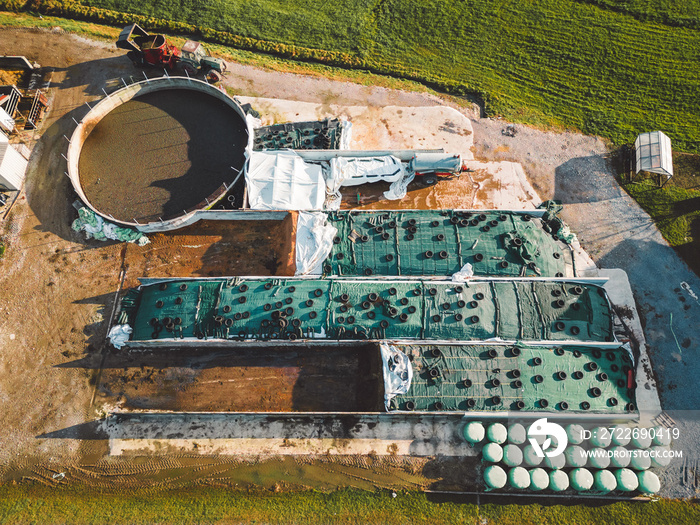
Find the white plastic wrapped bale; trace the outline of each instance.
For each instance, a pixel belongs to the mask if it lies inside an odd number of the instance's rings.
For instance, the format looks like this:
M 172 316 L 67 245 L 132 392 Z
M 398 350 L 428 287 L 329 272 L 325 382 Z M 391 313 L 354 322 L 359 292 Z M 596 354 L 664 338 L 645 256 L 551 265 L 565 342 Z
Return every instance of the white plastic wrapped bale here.
M 636 474 L 631 470 L 624 468 L 616 470 L 614 473 L 617 483 L 617 489 L 627 492 L 631 492 L 637 489 L 639 482 Z
M 409 391 L 412 379 L 413 370 L 411 364 L 407 355 L 397 348 L 392 345 L 380 344 L 380 350 L 383 366 L 385 410 L 389 411 L 391 399 L 398 395 L 404 395 Z
M 640 491 L 646 494 L 655 494 L 660 490 L 661 486 L 660 481 L 657 475 L 652 472 L 645 471 L 638 473 L 638 477 L 639 487 Z
M 556 470 L 549 473 L 549 488 L 554 491 L 558 492 L 566 490 L 569 486 L 569 478 L 565 472 L 561 470 Z
M 549 457 L 545 457 L 544 462 L 547 467 L 553 470 L 563 469 L 566 465 L 566 458 L 564 453 Z
M 632 455 L 630 461 L 629 468 L 639 471 L 643 471 L 649 469 L 651 466 L 651 459 L 649 455 L 643 454 L 641 453 L 642 451 L 632 451 Z M 643 451 L 647 453 L 649 451 Z
M 316 164 L 306 163 L 299 155 L 292 151 L 272 152 L 251 152 L 248 170 L 245 175 L 250 209 L 295 210 L 322 210 L 325 199 L 325 184 L 321 166 Z
M 608 470 L 601 470 L 594 473 L 594 489 L 599 492 L 604 493 L 609 493 L 617 488 L 617 481 L 614 474 Z
M 671 460 L 670 455 L 670 451 L 668 447 L 656 446 L 651 447 L 651 465 L 654 467 L 658 467 L 662 468 L 666 467 L 670 464 Z
M 590 490 L 593 485 L 594 481 L 594 477 L 587 469 L 583 468 L 576 468 L 569 472 L 570 483 L 573 489 L 579 492 L 586 491 Z
M 611 449 L 610 460 L 610 466 L 613 467 L 626 468 L 630 463 L 631 457 L 630 452 L 625 448 L 621 446 L 616 446 Z
M 603 469 L 608 468 L 611 461 L 608 450 L 598 448 L 594 448 L 590 451 L 589 460 L 590 465 L 592 468 Z
M 659 426 L 652 429 L 653 437 L 653 444 L 656 445 L 663 446 L 670 445 L 672 438 L 670 430 L 663 427 Z
M 531 481 L 530 486 L 531 490 L 536 491 L 543 490 L 547 488 L 549 484 L 549 477 L 545 469 L 541 468 L 537 468 L 530 470 Z
M 499 489 L 504 487 L 507 481 L 507 476 L 504 470 L 499 466 L 495 465 L 491 465 L 485 469 L 484 474 L 484 480 L 486 484 L 489 489 Z
M 521 467 L 516 467 L 509 470 L 508 475 L 508 480 L 510 484 L 513 488 L 520 489 L 527 489 L 530 485 L 531 481 L 530 476 L 527 470 Z
M 609 429 L 605 427 L 598 427 L 592 430 L 590 441 L 593 446 L 601 448 L 605 448 L 609 446 L 611 442 L 611 434 Z
M 297 217 L 295 252 L 295 275 L 321 275 L 324 262 L 332 250 L 333 240 L 337 232 L 336 228 L 327 222 L 327 214 L 320 212 L 300 212 Z
M 501 461 L 503 457 L 503 450 L 501 446 L 496 443 L 490 442 L 485 444 L 482 450 L 482 455 L 484 460 L 488 462 L 497 463 Z
M 513 444 L 518 445 L 524 444 L 527 439 L 527 432 L 524 426 L 520 423 L 516 423 L 508 426 L 508 441 Z
M 531 445 L 526 445 L 523 451 L 523 455 L 524 463 L 529 466 L 537 466 L 541 464 L 543 460 L 543 457 L 539 456 L 535 450 Z
M 611 444 L 618 446 L 626 446 L 630 442 L 631 438 L 631 430 L 628 426 L 624 425 L 616 425 L 611 431 Z
M 583 442 L 584 430 L 582 426 L 577 424 L 570 424 L 566 426 L 566 431 L 569 444 L 575 445 L 579 445 Z
M 523 459 L 523 454 L 520 448 L 516 445 L 512 444 L 508 444 L 503 447 L 503 462 L 508 466 L 513 467 L 517 467 L 522 463 Z
M 585 452 L 580 446 L 574 445 L 567 448 L 564 455 L 566 460 L 567 465 L 574 467 L 582 467 L 586 465 L 587 459 Z
M 633 428 L 632 432 L 630 445 L 634 447 L 640 449 L 646 449 L 650 447 L 652 442 L 652 432 L 647 428 Z
M 463 435 L 466 440 L 470 443 L 475 444 L 480 442 L 484 439 L 485 435 L 485 429 L 482 423 L 478 421 L 469 421 L 465 426 L 463 430 Z
M 500 444 L 504 443 L 507 439 L 507 429 L 503 424 L 499 423 L 492 423 L 487 430 L 487 437 L 491 442 L 495 443 Z

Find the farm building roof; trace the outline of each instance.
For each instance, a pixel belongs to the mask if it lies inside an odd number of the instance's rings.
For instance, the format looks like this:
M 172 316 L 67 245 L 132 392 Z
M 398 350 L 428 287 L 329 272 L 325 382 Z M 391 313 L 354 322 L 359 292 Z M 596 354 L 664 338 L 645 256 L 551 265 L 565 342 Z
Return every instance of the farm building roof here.
M 235 278 L 230 279 L 173 280 L 144 285 L 128 293 L 121 303 L 124 316 L 134 330 L 130 340 L 144 343 L 185 338 L 242 339 L 386 339 L 475 341 L 498 337 L 507 340 L 543 341 L 614 341 L 610 304 L 603 288 L 592 283 L 542 280 L 486 280 L 464 283 L 424 280 L 384 280 Z
M 536 214 L 508 211 L 493 211 L 475 212 L 455 210 L 435 211 L 354 211 L 329 212 L 329 221 L 338 231 L 332 250 L 325 263 L 324 272 L 328 275 L 451 275 L 458 271 L 467 263 L 471 264 L 475 275 L 523 277 L 561 277 L 574 275 L 572 251 L 552 230 L 548 222 Z
M 602 350 L 598 348 L 565 346 L 557 347 L 494 344 L 490 345 L 424 345 L 397 345 L 397 348 L 409 356 L 413 370 L 410 388 L 406 394 L 394 397 L 389 407 L 389 411 L 506 411 L 510 410 L 603 413 L 622 413 L 635 411 L 635 391 L 628 388 L 628 376 L 632 362 L 625 348 Z

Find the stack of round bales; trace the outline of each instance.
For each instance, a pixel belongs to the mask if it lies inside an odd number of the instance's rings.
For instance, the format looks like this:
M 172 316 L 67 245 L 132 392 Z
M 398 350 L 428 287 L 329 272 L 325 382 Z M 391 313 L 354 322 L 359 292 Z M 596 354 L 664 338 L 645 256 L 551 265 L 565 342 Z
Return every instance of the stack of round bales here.
M 631 428 L 627 426 L 585 428 L 575 423 L 565 427 L 568 443 L 563 453 L 552 457 L 541 457 L 537 451 L 544 443 L 544 437 L 535 448 L 529 441 L 526 427 L 517 422 L 508 426 L 498 422 L 488 423 L 469 421 L 463 429 L 464 438 L 473 445 L 483 442 L 482 451 L 483 461 L 488 464 L 484 471 L 484 482 L 489 490 L 500 489 L 508 486 L 520 490 L 542 491 L 548 489 L 554 492 L 571 490 L 583 493 L 608 493 L 614 491 L 629 493 L 637 491 L 647 494 L 657 493 L 660 489 L 659 476 L 647 469 L 665 467 L 670 461 L 667 452 L 671 440 L 667 429 Z M 548 450 L 552 450 L 558 444 L 553 436 Z

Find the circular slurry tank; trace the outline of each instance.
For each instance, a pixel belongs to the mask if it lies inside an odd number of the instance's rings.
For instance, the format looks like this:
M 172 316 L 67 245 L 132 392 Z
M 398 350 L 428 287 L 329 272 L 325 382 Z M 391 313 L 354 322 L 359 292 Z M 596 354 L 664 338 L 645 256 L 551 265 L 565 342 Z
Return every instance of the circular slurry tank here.
M 163 230 L 175 227 L 195 210 L 207 208 L 225 193 L 245 164 L 245 149 L 248 143 L 248 131 L 244 113 L 236 102 L 218 89 L 201 81 L 173 78 L 163 78 L 138 83 L 111 94 L 94 107 L 81 122 L 72 137 L 68 155 L 69 175 L 78 194 L 93 210 L 112 221 L 147 230 Z

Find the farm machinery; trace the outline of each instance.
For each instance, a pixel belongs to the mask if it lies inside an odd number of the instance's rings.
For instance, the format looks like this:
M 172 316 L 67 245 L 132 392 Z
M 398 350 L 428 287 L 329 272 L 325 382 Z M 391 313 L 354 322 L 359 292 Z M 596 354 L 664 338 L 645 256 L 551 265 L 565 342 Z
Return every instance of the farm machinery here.
M 161 67 L 174 71 L 179 69 L 189 76 L 199 76 L 211 82 L 219 82 L 226 68 L 223 60 L 210 56 L 199 42 L 188 40 L 181 50 L 170 42 L 161 34 L 150 34 L 136 24 L 131 24 L 123 29 L 116 43 L 117 48 L 127 50 L 127 57 L 138 67 Z

